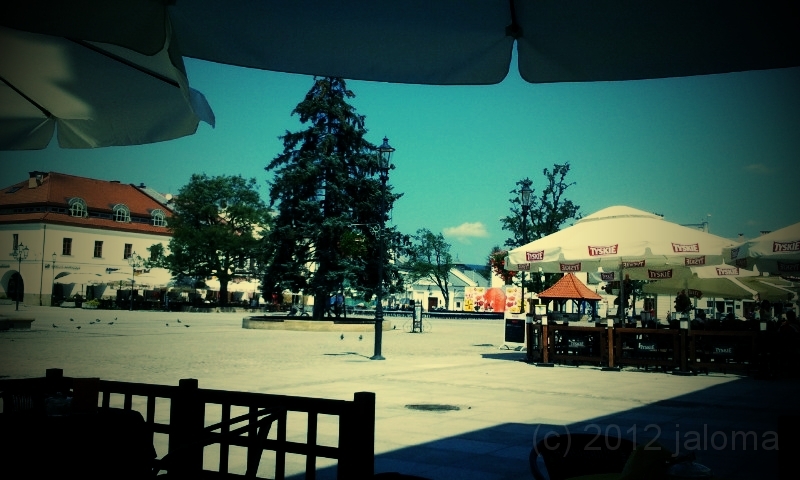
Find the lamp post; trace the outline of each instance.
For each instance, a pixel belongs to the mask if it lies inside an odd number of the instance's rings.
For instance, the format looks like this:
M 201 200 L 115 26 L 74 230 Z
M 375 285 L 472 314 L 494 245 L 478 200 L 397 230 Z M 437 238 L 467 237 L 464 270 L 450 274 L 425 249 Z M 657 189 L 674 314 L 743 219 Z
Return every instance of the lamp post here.
M 528 244 L 527 225 L 527 219 L 531 206 L 531 197 L 532 191 L 530 187 L 530 181 L 527 177 L 523 182 L 523 186 L 520 192 L 521 212 L 522 220 L 521 224 L 523 245 Z M 526 314 L 526 337 L 527 337 L 526 352 L 527 362 L 533 362 L 533 324 L 528 322 L 528 318 Z M 525 270 L 521 271 L 521 313 L 526 313 L 525 284 Z
M 54 251 L 52 257 L 51 274 L 52 272 L 51 291 L 51 306 L 53 306 L 54 302 L 54 295 L 55 291 L 54 274 L 55 266 L 57 255 Z
M 135 270 L 143 265 L 143 258 L 134 251 L 127 260 L 132 269 L 131 285 L 130 304 L 130 311 L 132 311 L 134 297 Z
M 532 191 L 530 187 L 530 180 L 526 178 L 523 182 L 523 186 L 520 191 L 521 211 L 522 220 L 521 224 L 523 245 L 528 244 L 527 225 L 527 219 L 531 206 L 531 197 Z M 525 292 L 524 288 L 525 276 L 525 272 L 522 271 L 521 287 L 522 297 L 522 302 L 521 313 L 525 313 Z
M 375 334 L 374 355 L 369 359 L 374 360 L 384 360 L 385 358 L 381 355 L 382 337 L 383 311 L 382 305 L 383 281 L 383 268 L 385 252 L 384 217 L 386 213 L 386 186 L 391 165 L 390 160 L 395 149 L 390 146 L 388 142 L 388 138 L 385 137 L 382 145 L 378 147 L 378 158 L 379 176 L 381 183 L 381 202 L 379 214 L 379 229 L 378 233 L 379 245 L 379 259 L 377 275 L 378 279 L 376 294 L 375 327 Z
M 22 281 L 21 268 L 21 262 L 28 257 L 29 248 L 21 243 L 16 246 L 18 247 L 10 254 L 18 261 L 18 266 L 17 273 L 19 280 L 16 285 L 16 290 L 15 294 L 16 298 L 16 309 L 18 312 L 20 294 L 24 295 L 24 285 Z M 20 292 L 20 286 L 23 285 L 22 292 Z

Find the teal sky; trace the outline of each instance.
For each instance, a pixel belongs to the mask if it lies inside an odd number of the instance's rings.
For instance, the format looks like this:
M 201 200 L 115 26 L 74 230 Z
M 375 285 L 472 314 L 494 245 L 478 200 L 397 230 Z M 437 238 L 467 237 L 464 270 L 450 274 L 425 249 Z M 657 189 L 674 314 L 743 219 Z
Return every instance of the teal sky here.
M 379 144 L 385 135 L 396 149 L 390 183 L 405 196 L 396 203 L 391 221 L 409 235 L 421 227 L 444 233 L 461 262 L 483 263 L 493 245 L 502 245 L 508 234 L 500 229 L 499 219 L 509 213 L 509 192 L 520 178 L 531 177 L 537 195 L 543 182 L 543 169 L 568 161 L 571 165 L 567 197 L 579 205 L 584 216 L 611 205 L 623 205 L 663 214 L 668 221 L 685 224 L 709 220 L 711 233 L 731 238 L 750 237 L 800 221 L 800 68 L 660 80 L 534 85 L 522 81 L 513 68 L 503 83 L 491 86 L 427 86 L 347 81 L 357 97 L 351 102 L 366 119 L 369 141 Z M 313 77 L 244 69 L 189 59 L 185 60 L 191 85 L 205 94 L 216 115 L 216 129 L 202 123 L 195 135 L 161 144 L 69 151 L 53 145 L 42 151 L 0 152 L 4 187 L 24 179 L 31 170 L 51 171 L 129 183 L 143 183 L 165 193 L 176 193 L 194 173 L 238 175 L 257 178 L 265 200 L 271 175 L 263 169 L 283 148 L 278 136 L 302 127 L 290 113 L 312 85 Z

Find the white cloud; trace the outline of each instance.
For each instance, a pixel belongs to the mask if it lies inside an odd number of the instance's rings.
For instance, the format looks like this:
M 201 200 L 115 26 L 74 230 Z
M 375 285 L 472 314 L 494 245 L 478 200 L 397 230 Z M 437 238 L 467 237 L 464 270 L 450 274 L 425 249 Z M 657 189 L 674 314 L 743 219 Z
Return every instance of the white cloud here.
M 471 237 L 488 237 L 489 234 L 485 226 L 482 222 L 465 222 L 460 225 L 443 229 L 443 234 L 448 237 L 453 237 L 462 242 L 468 242 Z
M 774 169 L 766 165 L 761 163 L 755 164 L 750 164 L 745 167 L 746 170 L 751 173 L 764 175 L 773 173 Z

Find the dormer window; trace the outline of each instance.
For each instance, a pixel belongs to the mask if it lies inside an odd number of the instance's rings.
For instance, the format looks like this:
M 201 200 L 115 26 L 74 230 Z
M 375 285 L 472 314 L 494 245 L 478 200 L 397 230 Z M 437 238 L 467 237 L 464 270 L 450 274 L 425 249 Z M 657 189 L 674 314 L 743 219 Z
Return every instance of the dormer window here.
M 73 217 L 88 217 L 88 211 L 86 202 L 82 198 L 78 197 L 70 198 L 68 202 L 70 215 Z
M 152 218 L 154 226 L 161 227 L 166 227 L 166 215 L 164 211 L 160 209 L 154 209 L 151 213 Z
M 126 223 L 130 223 L 131 220 L 130 215 L 130 209 L 126 205 L 122 204 L 116 204 L 113 208 L 114 216 L 114 220 L 117 222 Z

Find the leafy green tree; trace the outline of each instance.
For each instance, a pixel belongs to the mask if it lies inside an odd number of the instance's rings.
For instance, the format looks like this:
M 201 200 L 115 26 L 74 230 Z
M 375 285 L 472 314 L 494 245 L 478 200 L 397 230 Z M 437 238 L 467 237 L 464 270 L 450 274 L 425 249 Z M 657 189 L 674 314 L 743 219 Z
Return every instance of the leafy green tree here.
M 510 232 L 512 236 L 505 241 L 505 247 L 515 248 L 523 245 L 523 238 L 530 242 L 554 233 L 560 230 L 562 225 L 569 220 L 581 218 L 579 211 L 580 207 L 566 197 L 566 190 L 576 182 L 566 182 L 566 177 L 570 169 L 569 163 L 563 164 L 553 164 L 553 170 L 543 169 L 544 183 L 540 194 L 536 196 L 536 189 L 532 188 L 533 182 L 527 178 L 517 181 L 516 186 L 512 191 L 510 215 L 501 219 L 502 229 Z M 525 289 L 541 292 L 557 281 L 560 275 L 545 274 L 545 282 L 541 283 L 540 276 L 532 272 L 531 278 L 526 280 Z M 531 203 L 525 224 L 522 223 L 522 206 L 520 196 L 521 190 L 526 186 L 531 189 Z
M 245 179 L 240 176 L 220 176 L 210 177 L 204 174 L 194 174 L 187 185 L 182 188 L 174 199 L 173 216 L 169 219 L 168 227 L 172 234 L 167 255 L 158 243 L 149 249 L 153 258 L 150 265 L 167 267 L 173 275 L 200 278 L 216 276 L 220 283 L 220 305 L 227 304 L 227 285 L 235 277 L 254 275 L 253 267 L 264 248 L 265 234 L 269 231 L 270 213 L 258 192 L 255 178 Z
M 315 297 L 313 318 L 322 318 L 331 295 L 342 290 L 344 286 L 362 292 L 366 300 L 370 300 L 378 287 L 377 273 L 382 239 L 390 253 L 402 247 L 403 236 L 393 228 L 376 228 L 386 217 L 398 197 L 387 184 L 385 193 L 378 177 L 379 169 L 376 146 L 366 140 L 365 117 L 359 114 L 347 101 L 356 95 L 347 88 L 343 78 L 315 78 L 313 86 L 292 112 L 307 128 L 296 132 L 287 132 L 280 137 L 285 148 L 265 168 L 276 175 L 270 185 L 270 206 L 277 210 L 268 258 L 264 287 L 268 293 L 278 293 L 286 290 L 311 292 Z M 393 291 L 400 282 L 396 267 L 387 254 L 384 258 L 384 290 Z
M 440 290 L 443 296 L 445 308 L 449 306 L 449 272 L 454 266 L 453 259 L 450 251 L 451 245 L 445 241 L 443 234 L 433 234 L 430 230 L 423 228 L 418 230 L 412 238 L 407 259 L 404 265 L 409 278 L 412 282 L 425 278 L 433 282 Z

